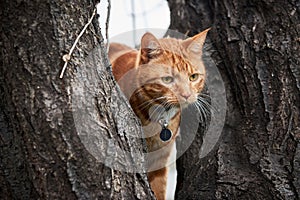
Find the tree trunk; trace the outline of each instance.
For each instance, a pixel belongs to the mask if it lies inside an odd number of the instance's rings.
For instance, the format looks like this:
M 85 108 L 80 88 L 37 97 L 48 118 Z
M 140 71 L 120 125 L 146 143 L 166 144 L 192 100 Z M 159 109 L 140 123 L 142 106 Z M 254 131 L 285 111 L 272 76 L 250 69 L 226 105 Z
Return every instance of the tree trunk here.
M 69 51 L 79 33 L 93 13 L 96 2 L 75 0 L 69 1 L 15 1 L 3 0 L 1 4 L 1 33 L 0 104 L 1 109 L 0 116 L 0 199 L 154 199 L 153 195 L 149 187 L 145 173 L 134 173 L 143 171 L 144 158 L 142 152 L 144 147 L 137 136 L 143 133 L 134 115 L 113 81 L 101 34 L 99 30 L 96 17 L 80 39 L 69 63 L 63 79 L 58 78 L 64 63 L 61 58 Z M 125 172 L 123 168 L 129 168 L 129 163 L 138 163 L 138 166 L 130 164 L 130 173 Z
M 171 29 L 177 30 L 184 33 L 188 31 L 191 36 L 211 26 L 212 28 L 208 35 L 209 40 L 208 44 L 211 54 L 211 58 L 216 64 L 222 76 L 226 88 L 227 104 L 227 115 L 223 131 L 218 147 L 203 159 L 199 159 L 200 147 L 203 139 L 200 132 L 189 149 L 179 160 L 177 165 L 179 174 L 177 189 L 177 199 L 299 199 L 300 189 L 300 114 L 300 53 L 300 42 L 299 38 L 300 26 L 300 4 L 297 0 L 279 1 L 266 0 L 260 1 L 247 1 L 243 0 L 225 1 L 168 0 L 171 12 Z

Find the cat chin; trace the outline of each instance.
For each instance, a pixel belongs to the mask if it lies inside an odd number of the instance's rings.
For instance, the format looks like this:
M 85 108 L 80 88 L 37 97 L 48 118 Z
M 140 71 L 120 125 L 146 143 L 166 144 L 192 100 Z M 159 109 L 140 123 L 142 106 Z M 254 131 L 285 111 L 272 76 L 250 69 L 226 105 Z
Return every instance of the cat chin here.
M 190 104 L 191 103 L 185 102 L 181 103 L 180 104 L 180 108 L 183 109 L 187 108 Z
M 179 100 L 179 105 L 181 110 L 186 108 L 191 105 L 193 105 L 196 101 L 197 103 L 197 98 L 193 97 L 190 97 L 188 100 L 182 99 Z
M 181 110 L 185 109 L 191 105 L 192 105 L 196 102 L 192 101 L 183 101 L 185 102 L 180 102 L 180 108 Z

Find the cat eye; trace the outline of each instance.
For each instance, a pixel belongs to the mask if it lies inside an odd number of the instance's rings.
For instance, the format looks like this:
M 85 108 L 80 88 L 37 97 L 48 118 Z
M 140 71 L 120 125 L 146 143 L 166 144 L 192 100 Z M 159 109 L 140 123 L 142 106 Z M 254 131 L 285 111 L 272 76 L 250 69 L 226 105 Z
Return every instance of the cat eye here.
M 167 77 L 163 77 L 161 78 L 164 83 L 168 84 L 173 82 L 174 80 L 174 78 L 170 76 L 165 76 Z
M 199 76 L 200 75 L 196 73 L 191 75 L 190 74 L 189 80 L 193 82 L 197 80 L 198 80 Z

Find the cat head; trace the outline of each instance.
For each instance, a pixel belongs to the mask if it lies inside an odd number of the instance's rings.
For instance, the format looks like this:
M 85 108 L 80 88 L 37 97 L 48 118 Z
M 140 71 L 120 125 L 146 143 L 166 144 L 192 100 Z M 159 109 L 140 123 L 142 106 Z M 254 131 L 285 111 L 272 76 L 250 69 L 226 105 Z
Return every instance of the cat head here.
M 192 37 L 184 40 L 169 38 L 158 39 L 150 33 L 144 34 L 141 40 L 141 48 L 136 62 L 137 80 L 140 87 L 138 91 L 139 95 L 146 99 L 142 101 L 147 101 L 152 100 L 153 103 L 160 104 L 164 106 L 179 106 L 184 107 L 197 101 L 198 94 L 203 90 L 206 76 L 206 71 L 202 59 L 202 51 L 208 30 L 208 29 Z

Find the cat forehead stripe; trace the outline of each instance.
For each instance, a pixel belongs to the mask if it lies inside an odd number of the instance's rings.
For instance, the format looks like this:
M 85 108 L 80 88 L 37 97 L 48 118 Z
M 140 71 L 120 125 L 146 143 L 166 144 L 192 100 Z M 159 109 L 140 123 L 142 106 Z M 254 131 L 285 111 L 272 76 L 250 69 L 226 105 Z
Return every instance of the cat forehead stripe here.
M 194 71 L 193 68 L 190 63 L 186 61 L 186 60 L 183 56 L 175 54 L 172 54 L 173 64 L 174 62 L 174 67 L 176 67 L 179 72 L 185 71 L 189 73 L 192 73 Z

